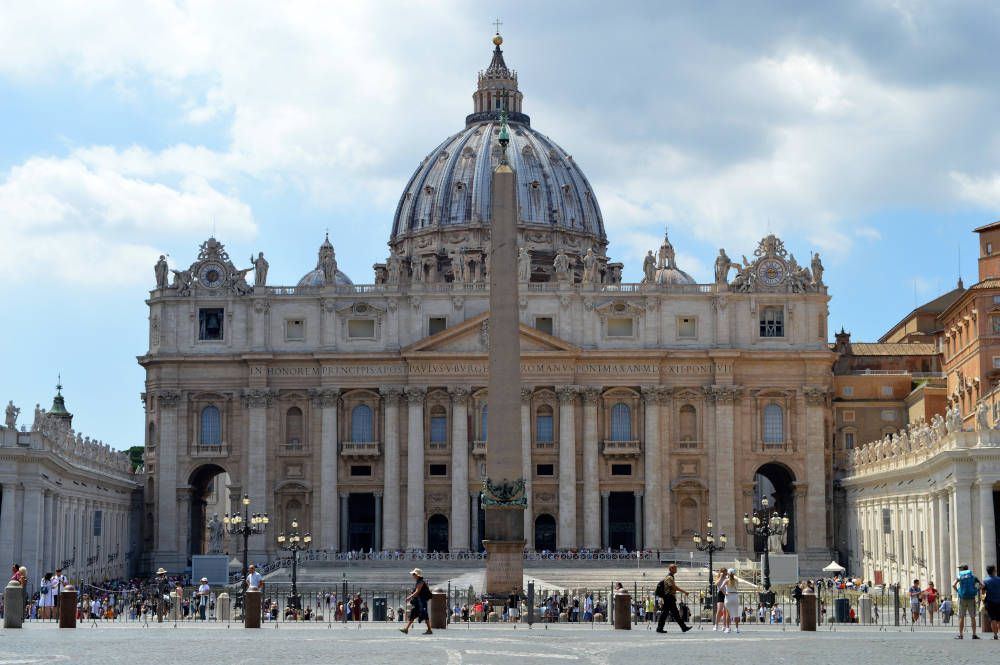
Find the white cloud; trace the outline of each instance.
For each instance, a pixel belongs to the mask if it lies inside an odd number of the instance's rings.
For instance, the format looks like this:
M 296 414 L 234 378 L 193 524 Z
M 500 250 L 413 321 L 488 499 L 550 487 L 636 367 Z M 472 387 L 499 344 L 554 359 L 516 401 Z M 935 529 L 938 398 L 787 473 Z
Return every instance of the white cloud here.
M 995 173 L 979 177 L 957 172 L 951 172 L 951 178 L 955 185 L 957 197 L 983 207 L 992 209 L 992 214 L 996 215 L 996 211 L 1000 208 L 1000 173 Z
M 871 241 L 880 241 L 882 238 L 881 232 L 877 229 L 872 227 L 862 226 L 854 229 L 854 235 L 859 238 Z

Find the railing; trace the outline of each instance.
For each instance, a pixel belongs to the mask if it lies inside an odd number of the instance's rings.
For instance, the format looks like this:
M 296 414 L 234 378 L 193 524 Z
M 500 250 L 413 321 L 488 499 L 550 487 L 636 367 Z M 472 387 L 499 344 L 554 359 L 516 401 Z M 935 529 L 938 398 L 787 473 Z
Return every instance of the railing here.
M 190 447 L 191 453 L 193 457 L 212 457 L 223 456 L 228 454 L 227 446 L 225 442 L 218 444 L 202 444 L 198 442 L 194 442 Z
M 380 442 L 343 442 L 341 445 L 341 456 L 348 457 L 374 457 L 380 455 Z
M 784 451 L 789 452 L 795 450 L 794 442 L 790 441 L 774 442 L 757 441 L 757 452 L 769 452 Z
M 472 450 L 473 455 L 477 455 L 484 456 L 487 454 L 487 442 L 483 440 L 474 440 Z
M 603 452 L 607 456 L 634 456 L 641 453 L 641 442 L 637 440 L 619 441 L 621 440 L 604 440 Z
M 534 447 L 538 450 L 554 450 L 556 447 L 556 442 L 552 441 L 536 441 Z
M 678 449 L 691 450 L 701 448 L 702 442 L 700 441 L 683 440 L 679 441 L 677 445 Z
M 428 448 L 434 450 L 445 450 L 449 447 L 447 441 L 442 442 L 440 441 L 432 441 L 428 443 Z
M 906 370 L 880 370 L 866 369 L 864 370 L 854 370 L 849 373 L 853 376 L 911 376 L 915 379 L 922 379 L 945 378 L 945 373 L 941 372 L 913 372 Z
M 288 443 L 282 444 L 279 450 L 280 453 L 293 455 L 306 453 L 306 445 L 300 442 L 301 443 Z
M 360 294 L 374 294 L 411 292 L 416 293 L 475 292 L 487 292 L 488 284 L 484 282 L 463 283 L 449 282 L 426 283 L 422 282 L 412 282 L 408 285 L 372 284 L 358 284 L 329 287 L 307 286 L 282 286 L 264 287 L 271 296 L 292 296 L 315 295 L 321 293 L 332 293 L 345 295 Z M 654 292 L 692 294 L 710 294 L 718 292 L 719 288 L 717 284 L 680 284 L 664 285 L 641 283 L 595 284 L 575 283 L 571 284 L 558 281 L 532 282 L 522 285 L 529 292 L 556 292 L 567 288 L 585 291 L 597 291 L 611 293 L 647 293 Z

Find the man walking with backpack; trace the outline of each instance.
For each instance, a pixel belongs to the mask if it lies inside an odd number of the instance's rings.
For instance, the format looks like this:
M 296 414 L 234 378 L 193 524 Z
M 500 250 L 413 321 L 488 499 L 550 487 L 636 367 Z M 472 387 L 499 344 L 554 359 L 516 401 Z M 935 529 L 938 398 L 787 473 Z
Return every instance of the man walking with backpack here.
M 959 599 L 959 633 L 955 639 L 963 639 L 965 620 L 966 614 L 971 618 L 972 640 L 980 639 L 976 632 L 976 603 L 981 583 L 973 574 L 966 563 L 959 566 L 959 573 L 953 584 L 953 588 L 956 592 Z
M 669 573 L 657 586 L 655 592 L 656 596 L 663 599 L 664 603 L 659 619 L 656 632 L 665 633 L 664 624 L 670 616 L 686 634 L 692 628 L 685 624 L 676 602 L 676 594 L 681 593 L 687 595 L 686 591 L 677 586 L 675 578 L 677 570 L 676 564 L 670 564 Z

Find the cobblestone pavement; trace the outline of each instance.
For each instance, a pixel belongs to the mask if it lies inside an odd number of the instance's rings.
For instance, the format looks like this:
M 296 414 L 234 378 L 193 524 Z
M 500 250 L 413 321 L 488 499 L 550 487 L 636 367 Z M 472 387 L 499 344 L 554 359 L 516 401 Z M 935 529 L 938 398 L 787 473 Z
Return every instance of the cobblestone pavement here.
M 697 629 L 683 636 L 675 629 L 661 636 L 643 626 L 629 632 L 583 626 L 537 626 L 531 630 L 509 626 L 456 626 L 424 637 L 417 629 L 407 636 L 398 633 L 398 624 L 356 627 L 314 625 L 266 625 L 260 630 L 248 631 L 237 625 L 180 625 L 104 624 L 95 629 L 84 623 L 75 630 L 59 630 L 52 624 L 31 624 L 20 630 L 0 630 L 0 665 L 27 665 L 55 663 L 114 665 L 120 663 L 160 664 L 314 663 L 387 664 L 405 663 L 455 665 L 531 664 L 630 665 L 660 665 L 665 662 L 709 662 L 713 665 L 731 663 L 876 665 L 912 661 L 931 663 L 996 663 L 1000 657 L 1000 643 L 991 639 L 954 641 L 954 629 L 924 629 L 920 631 L 880 632 L 874 629 L 852 628 L 808 634 L 772 627 L 751 627 L 738 636 Z

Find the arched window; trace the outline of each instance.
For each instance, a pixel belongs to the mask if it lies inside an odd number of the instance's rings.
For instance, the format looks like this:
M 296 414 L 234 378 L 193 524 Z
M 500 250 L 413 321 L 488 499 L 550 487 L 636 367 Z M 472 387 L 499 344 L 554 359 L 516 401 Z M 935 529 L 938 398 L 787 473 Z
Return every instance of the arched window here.
M 147 446 L 151 448 L 155 448 L 158 442 L 156 436 L 156 427 L 154 423 L 150 421 L 148 428 L 148 433 Z
M 203 408 L 200 418 L 200 435 L 199 444 L 205 446 L 217 446 L 221 445 L 221 418 L 219 409 L 212 405 Z
M 290 529 L 292 521 L 298 521 L 300 530 L 307 530 L 302 522 L 303 516 L 302 505 L 300 501 L 296 499 L 290 499 L 285 506 L 285 528 Z
M 286 413 L 286 420 L 285 424 L 286 434 L 286 444 L 289 446 L 301 446 L 303 441 L 303 414 L 300 408 L 292 406 Z
M 764 410 L 763 417 L 763 442 L 766 444 L 781 444 L 785 442 L 784 427 L 784 414 L 783 409 L 780 405 L 771 403 L 767 405 Z
M 696 501 L 690 498 L 681 499 L 679 506 L 681 531 L 681 535 L 691 535 L 699 530 L 698 507 Z
M 430 415 L 430 442 L 433 447 L 445 447 L 448 441 L 447 430 L 447 416 L 445 408 L 439 405 L 436 405 L 431 408 Z
M 554 441 L 554 414 L 551 406 L 542 404 L 536 409 L 536 443 L 550 443 Z
M 679 439 L 681 448 L 694 448 L 698 446 L 697 417 L 697 412 L 694 406 L 689 404 L 685 404 L 680 408 L 679 417 Z
M 631 409 L 627 404 L 619 402 L 612 407 L 611 414 L 611 441 L 628 441 L 632 440 L 631 416 Z
M 484 404 L 481 409 L 480 416 L 480 440 L 485 441 L 487 440 L 488 428 L 487 429 L 488 421 L 488 408 L 486 404 Z
M 370 442 L 374 441 L 372 412 L 371 408 L 365 404 L 359 404 L 354 407 L 351 412 L 351 442 Z

